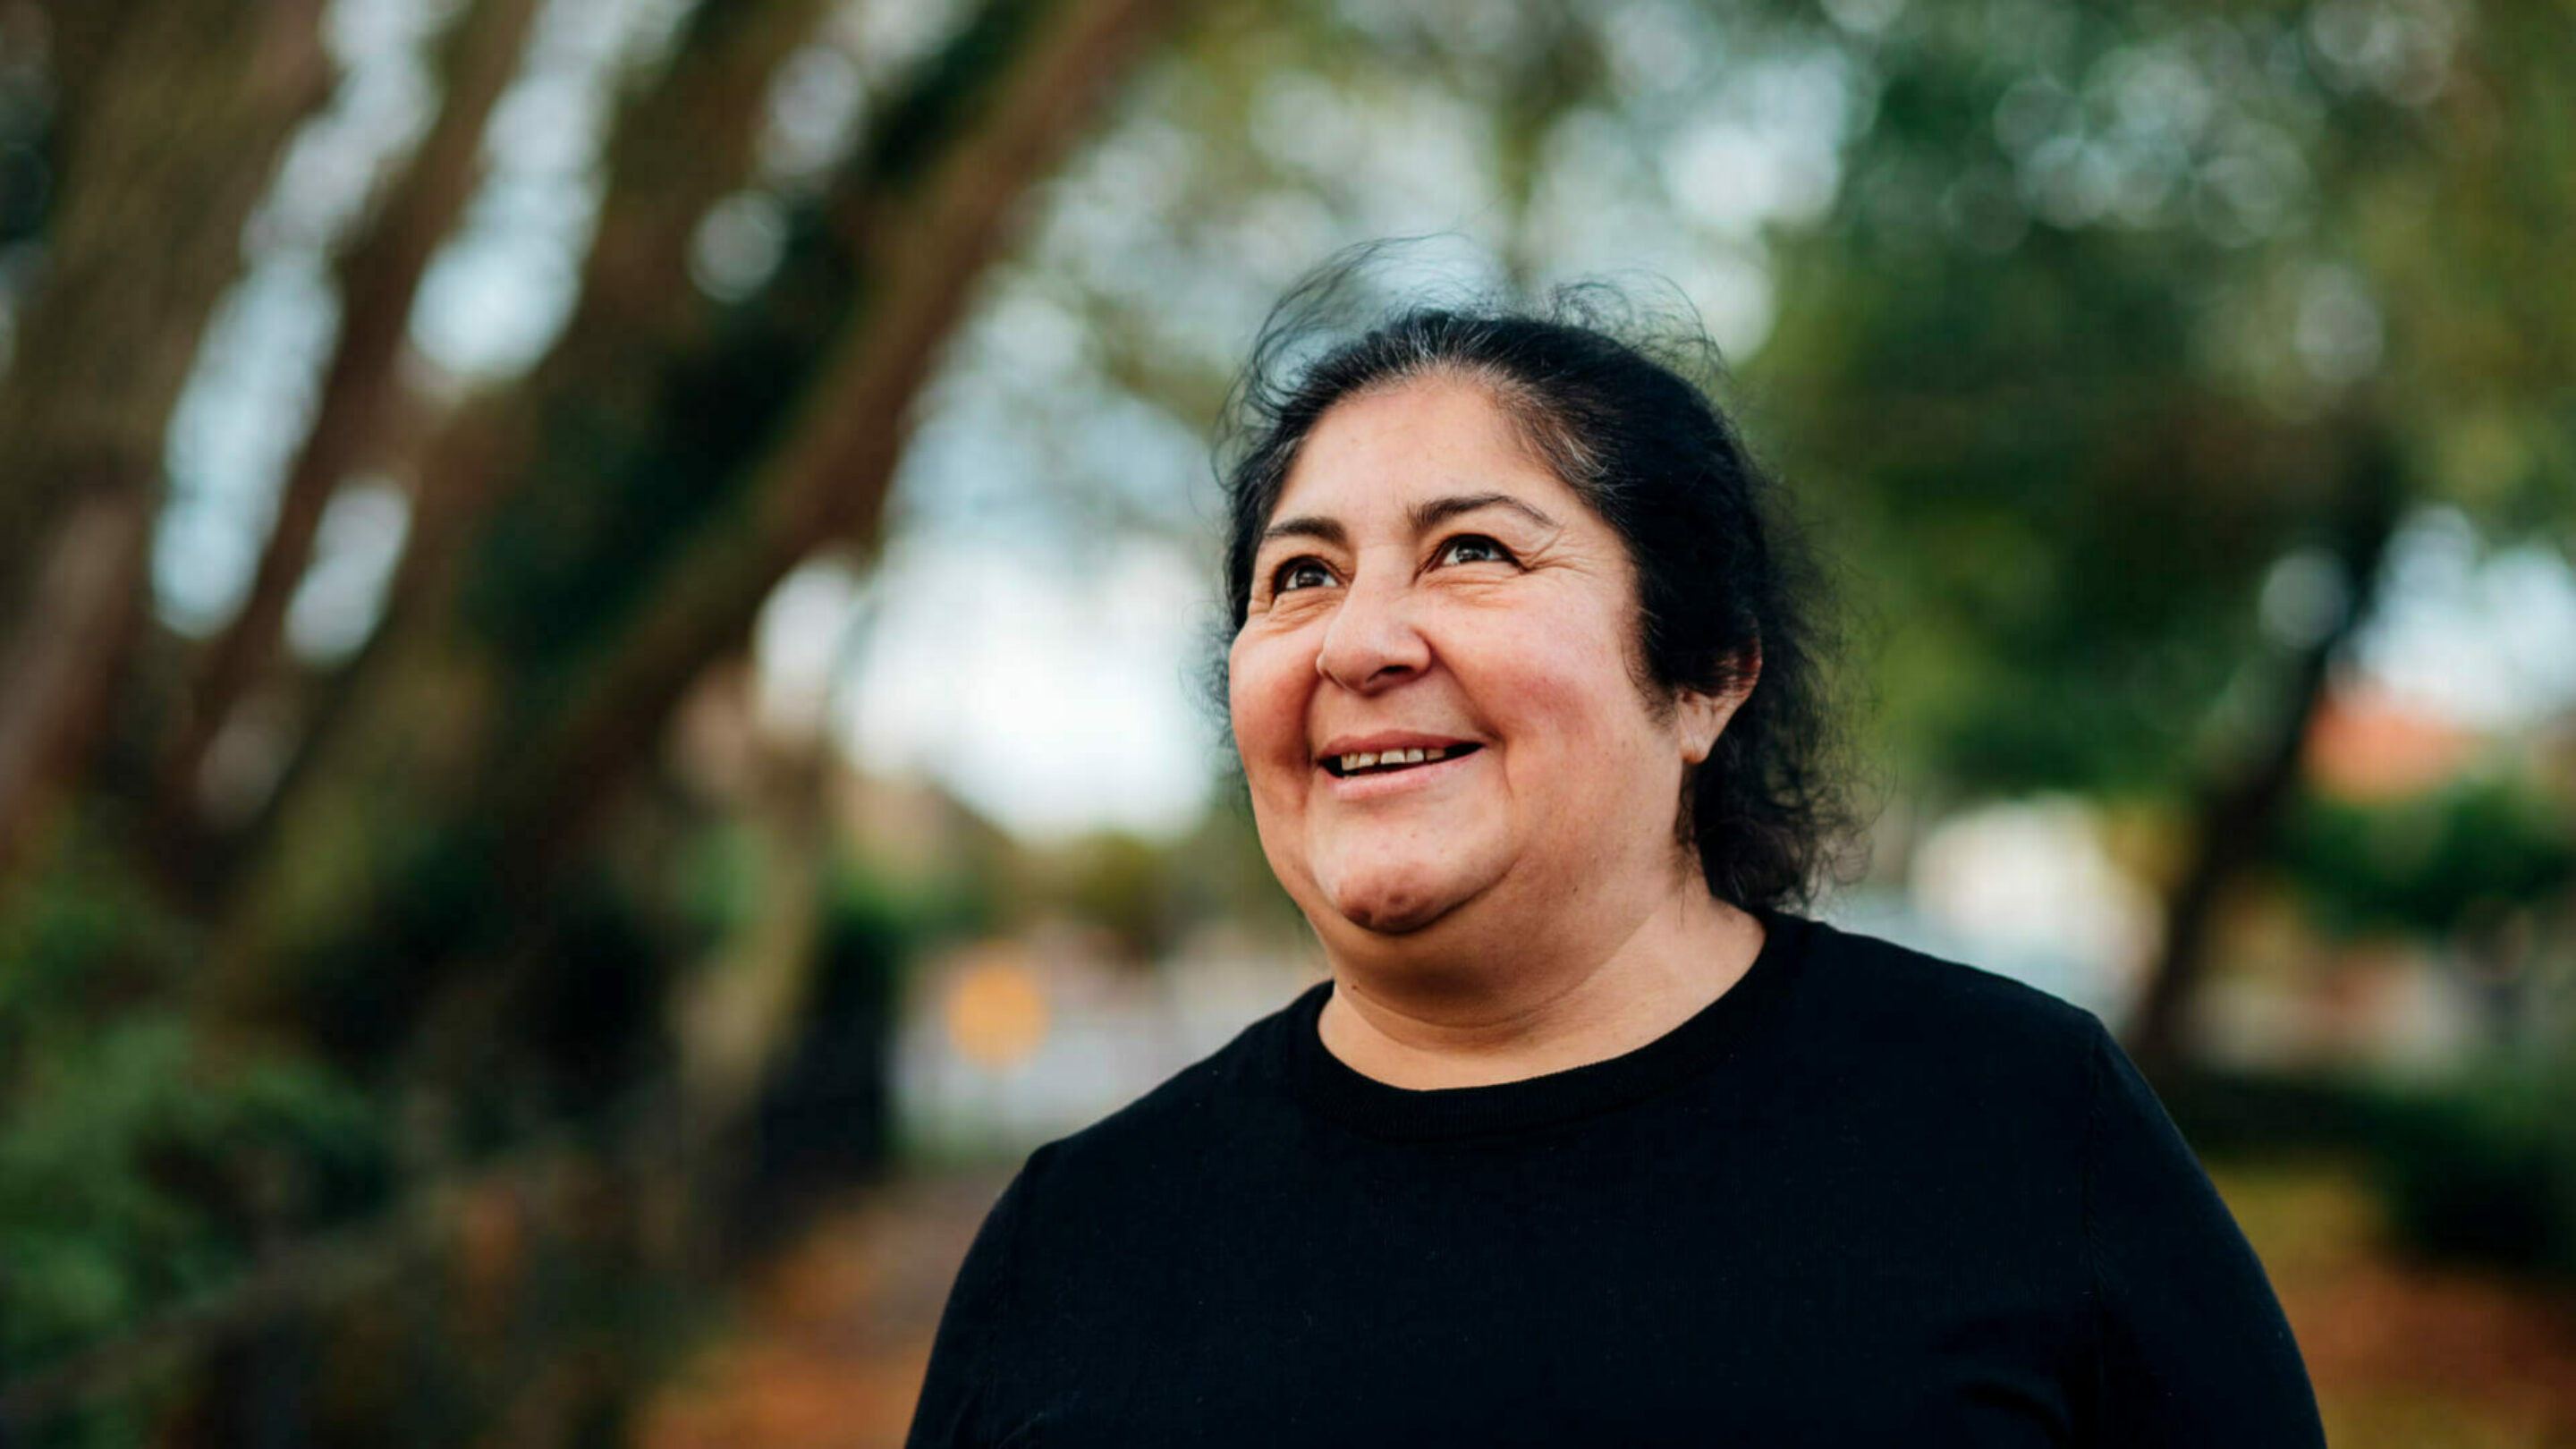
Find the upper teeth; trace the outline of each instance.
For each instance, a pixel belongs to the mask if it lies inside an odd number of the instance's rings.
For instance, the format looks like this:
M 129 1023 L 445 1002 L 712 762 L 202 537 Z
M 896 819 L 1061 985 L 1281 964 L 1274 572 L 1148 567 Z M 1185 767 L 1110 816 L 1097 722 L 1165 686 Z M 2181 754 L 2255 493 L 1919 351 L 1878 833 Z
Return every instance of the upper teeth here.
M 1413 748 L 1380 752 L 1345 753 L 1339 757 L 1341 769 L 1348 771 L 1380 765 L 1410 764 L 1439 760 L 1445 756 L 1446 746 L 1426 749 Z

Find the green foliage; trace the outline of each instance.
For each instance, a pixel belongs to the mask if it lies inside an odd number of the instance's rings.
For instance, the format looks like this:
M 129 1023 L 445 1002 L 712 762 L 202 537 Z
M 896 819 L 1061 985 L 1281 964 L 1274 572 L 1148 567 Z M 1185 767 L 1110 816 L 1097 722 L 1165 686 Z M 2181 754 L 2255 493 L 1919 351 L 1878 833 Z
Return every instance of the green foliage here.
M 86 1021 L 111 1012 L 121 1003 L 147 998 L 176 980 L 194 942 L 188 930 L 142 890 L 109 842 L 109 823 L 79 816 L 50 843 L 50 856 L 28 871 L 0 907 L 0 1090 L 23 1085 L 19 1077 L 45 1038 L 76 1032 Z
M 2027 0 L 1908 10 L 1861 51 L 1868 116 L 1844 153 L 1845 181 L 1824 225 L 1777 238 L 1779 322 L 1751 372 L 1763 405 L 1758 424 L 1868 602 L 1898 622 L 1882 679 L 1889 744 L 1913 772 L 1976 791 L 2188 789 L 2206 751 L 2251 724 L 2222 707 L 2230 689 L 2283 666 L 2257 633 L 2255 602 L 2266 570 L 2291 550 L 2325 544 L 2349 570 L 2368 555 L 2348 540 L 2362 500 L 2352 462 L 2378 433 L 2395 437 L 2407 495 L 2456 500 L 2496 535 L 2564 527 L 2570 477 L 2563 329 L 2506 326 L 2493 287 L 2565 211 L 2568 172 L 2543 164 L 2568 133 L 2495 121 L 2549 90 L 2570 38 L 2510 6 L 2458 11 L 2422 52 L 2350 50 L 2340 29 L 2374 7 L 2144 7 Z M 2522 296 L 2529 315 L 2565 315 L 2568 294 L 2555 274 Z
M 722 939 L 746 927 L 755 914 L 762 861 L 760 835 L 748 821 L 726 817 L 688 835 L 675 852 L 675 876 L 671 890 L 676 913 L 686 933 L 688 955 L 699 956 Z
M 2427 1094 L 2388 1102 L 2378 1164 L 2395 1233 L 2401 1243 L 2424 1254 L 2576 1279 L 2576 1064 L 2536 1057 L 2488 1063 Z
M 2280 853 L 2284 867 L 2322 924 L 2345 935 L 2385 928 L 2441 938 L 2456 930 L 2478 910 L 2538 902 L 2576 880 L 2576 830 L 2549 799 L 2507 775 L 2483 775 L 2413 799 L 2364 805 L 2309 798 L 2297 804 L 2283 832 Z
M 14 24 L 0 22 L 0 250 L 41 235 L 56 186 L 51 168 L 60 158 L 48 153 L 56 149 L 54 88 L 41 60 L 45 28 L 37 11 L 34 22 L 13 15 Z
M 580 684 L 580 666 L 614 645 L 623 626 L 667 584 L 658 572 L 698 534 L 727 526 L 726 511 L 741 508 L 755 462 L 803 392 L 856 291 L 836 240 L 810 207 L 795 218 L 779 272 L 755 299 L 716 315 L 713 344 L 698 355 L 665 361 L 642 408 L 623 395 L 576 398 L 546 420 L 535 473 L 501 499 L 491 525 L 478 534 L 461 601 L 471 626 L 496 649 L 517 678 L 519 713 L 540 718 Z
M 2576 1279 L 2576 1063 L 2533 1051 L 2493 1054 L 2437 1082 L 2386 1082 L 2352 1077 L 2189 1073 L 2157 1084 L 2160 1095 L 2194 1147 L 2204 1155 L 2243 1161 L 2314 1160 L 2353 1164 L 2376 1190 L 2394 1248 L 2419 1257 Z
M 146 1316 L 225 1281 L 249 1261 L 260 1238 L 360 1210 L 383 1197 L 388 1171 L 386 1127 L 371 1102 L 351 1085 L 307 1061 L 210 1044 L 181 998 L 194 941 L 94 844 L 86 821 L 67 833 L 56 858 L 24 885 L 26 906 L 0 917 L 0 1137 L 0 1363 L 14 1371 L 108 1340 Z
M 385 1169 L 381 1125 L 365 1101 L 323 1073 L 286 1061 L 212 1069 L 185 1019 L 155 1011 L 111 1024 L 76 1051 L 49 1052 L 0 1128 L 0 1262 L 5 1262 L 9 1312 L 0 1316 L 0 1358 L 21 1366 L 108 1338 L 149 1312 L 221 1283 L 250 1259 L 256 1237 L 379 1193 Z
M 900 186 L 924 172 L 988 94 L 994 81 L 1020 53 L 1029 28 L 1050 18 L 1049 11 L 1063 8 L 1035 0 L 997 0 L 978 9 L 960 33 L 934 56 L 877 117 L 866 153 L 857 161 L 862 175 Z
M 893 875 L 861 858 L 845 854 L 835 859 L 826 912 L 828 936 L 841 941 L 865 940 L 877 943 L 868 950 L 886 952 L 890 959 L 906 959 L 935 944 L 987 934 L 1001 918 L 1000 883 L 985 862 L 975 867 Z

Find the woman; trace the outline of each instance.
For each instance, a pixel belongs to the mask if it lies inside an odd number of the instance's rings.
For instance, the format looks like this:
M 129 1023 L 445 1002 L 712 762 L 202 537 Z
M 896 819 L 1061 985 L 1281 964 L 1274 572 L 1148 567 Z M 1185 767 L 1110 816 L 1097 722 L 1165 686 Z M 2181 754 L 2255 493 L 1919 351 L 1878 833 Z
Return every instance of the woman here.
M 1762 512 L 1761 481 L 1724 420 L 1682 375 L 1563 306 L 1545 317 L 1492 309 L 1410 309 L 1294 368 L 1301 327 L 1275 323 L 1247 387 L 1248 445 L 1230 473 L 1228 709 L 1265 855 L 1320 940 L 1332 977 L 1120 1114 L 1033 1154 L 982 1228 L 941 1322 L 912 1445 L 2321 1445 L 2300 1357 L 2256 1260 L 2145 1083 L 2092 1016 L 2024 986 L 1796 917 L 1840 821 L 1803 571 Z

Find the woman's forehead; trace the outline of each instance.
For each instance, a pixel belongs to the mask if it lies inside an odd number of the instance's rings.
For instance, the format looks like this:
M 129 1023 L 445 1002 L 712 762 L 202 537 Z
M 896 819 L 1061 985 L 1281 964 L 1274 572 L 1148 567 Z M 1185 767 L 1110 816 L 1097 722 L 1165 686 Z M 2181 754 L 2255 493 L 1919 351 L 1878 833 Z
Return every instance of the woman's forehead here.
M 1465 378 L 1436 374 L 1345 398 L 1323 414 L 1298 450 L 1271 511 L 1273 520 L 1305 515 L 1403 520 L 1427 499 L 1448 495 L 1500 494 L 1518 499 L 1545 518 L 1562 519 L 1581 510 L 1580 499 L 1526 445 L 1514 420 L 1487 388 Z

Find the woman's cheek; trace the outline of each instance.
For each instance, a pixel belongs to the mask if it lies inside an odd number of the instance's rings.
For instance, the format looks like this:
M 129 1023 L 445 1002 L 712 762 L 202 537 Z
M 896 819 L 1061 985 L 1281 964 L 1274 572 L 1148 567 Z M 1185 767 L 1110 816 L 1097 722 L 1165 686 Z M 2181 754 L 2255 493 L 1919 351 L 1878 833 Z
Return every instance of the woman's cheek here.
M 1618 733 L 1623 693 L 1633 696 L 1635 687 L 1620 651 L 1602 649 L 1601 643 L 1618 637 L 1603 621 L 1577 614 L 1533 619 L 1510 639 L 1495 639 L 1487 652 L 1507 667 L 1512 678 L 1507 693 L 1530 717 L 1578 742 L 1593 746 Z
M 1292 757 L 1299 765 L 1304 763 L 1303 693 L 1295 667 L 1294 639 L 1258 638 L 1248 634 L 1239 635 L 1229 662 L 1229 704 L 1234 732 L 1248 771 L 1257 773 L 1278 770 Z M 1311 663 L 1304 673 L 1312 678 Z

